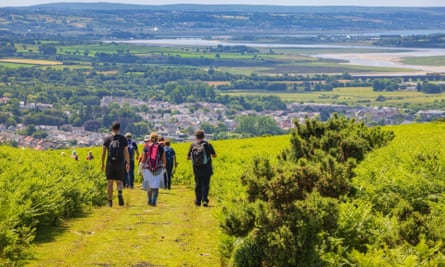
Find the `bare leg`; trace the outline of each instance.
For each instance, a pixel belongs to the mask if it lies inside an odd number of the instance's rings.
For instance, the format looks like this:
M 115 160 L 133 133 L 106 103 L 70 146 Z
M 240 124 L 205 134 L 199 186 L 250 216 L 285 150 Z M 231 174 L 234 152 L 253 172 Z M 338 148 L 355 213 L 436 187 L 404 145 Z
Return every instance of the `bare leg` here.
M 123 182 L 119 180 L 116 180 L 117 188 L 118 191 L 122 191 L 123 187 Z
M 117 187 L 118 193 L 119 205 L 122 206 L 124 205 L 123 194 L 122 196 L 123 182 L 120 180 L 116 180 Z
M 107 186 L 108 200 L 112 200 L 113 194 L 113 180 L 107 180 Z

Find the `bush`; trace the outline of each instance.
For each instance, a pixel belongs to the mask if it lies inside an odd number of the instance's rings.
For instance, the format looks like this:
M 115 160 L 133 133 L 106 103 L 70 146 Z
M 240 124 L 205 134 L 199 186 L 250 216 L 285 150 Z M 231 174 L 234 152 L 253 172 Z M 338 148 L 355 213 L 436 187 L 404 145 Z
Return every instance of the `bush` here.
M 65 218 L 73 216 L 83 210 L 85 206 L 102 205 L 106 201 L 105 190 L 105 180 L 100 172 L 99 166 L 93 162 L 78 162 L 68 157 L 62 158 L 59 151 L 50 151 L 40 152 L 23 149 L 3 147 L 0 153 L 0 187 L 3 191 L 0 195 L 0 265 L 12 264 L 27 257 L 27 248 L 35 238 L 38 229 L 52 225 L 58 225 Z

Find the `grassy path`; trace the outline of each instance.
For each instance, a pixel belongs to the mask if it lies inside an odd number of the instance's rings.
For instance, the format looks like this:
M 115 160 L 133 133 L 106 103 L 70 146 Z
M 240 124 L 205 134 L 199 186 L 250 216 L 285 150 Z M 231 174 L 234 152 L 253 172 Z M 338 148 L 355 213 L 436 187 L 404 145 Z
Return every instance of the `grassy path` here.
M 157 207 L 149 207 L 146 203 L 146 192 L 138 189 L 124 191 L 124 197 L 127 205 L 118 208 L 116 200 L 113 208 L 104 207 L 93 209 L 83 217 L 67 221 L 63 226 L 50 236 L 43 235 L 47 240 L 40 240 L 33 250 L 34 260 L 30 261 L 27 266 L 176 266 L 220 266 L 220 257 L 218 251 L 218 223 L 215 216 L 216 208 L 200 208 L 193 205 L 193 193 L 191 189 L 184 187 L 176 187 L 171 191 L 161 190 Z

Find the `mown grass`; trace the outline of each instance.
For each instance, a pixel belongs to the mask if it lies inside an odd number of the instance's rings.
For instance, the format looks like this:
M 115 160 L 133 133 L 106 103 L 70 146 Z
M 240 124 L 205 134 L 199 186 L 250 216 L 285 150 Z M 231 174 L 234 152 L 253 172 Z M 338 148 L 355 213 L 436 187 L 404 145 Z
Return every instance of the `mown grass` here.
M 3 58 L 5 59 L 0 59 L 0 62 L 14 63 L 21 64 L 40 65 L 60 65 L 63 63 L 59 61 L 45 60 L 35 59 L 17 58 Z
M 192 266 L 220 266 L 220 257 L 218 247 L 219 234 L 218 225 L 215 215 L 216 208 L 198 208 L 194 206 L 192 189 L 183 186 L 174 187 L 172 191 L 162 191 L 159 197 L 159 204 L 156 208 L 149 207 L 146 203 L 146 192 L 138 189 L 124 191 L 124 196 L 126 203 L 125 207 L 101 208 L 94 208 L 82 218 L 67 221 L 59 234 L 55 236 L 53 242 L 41 242 L 34 248 L 34 260 L 29 262 L 27 266 Z

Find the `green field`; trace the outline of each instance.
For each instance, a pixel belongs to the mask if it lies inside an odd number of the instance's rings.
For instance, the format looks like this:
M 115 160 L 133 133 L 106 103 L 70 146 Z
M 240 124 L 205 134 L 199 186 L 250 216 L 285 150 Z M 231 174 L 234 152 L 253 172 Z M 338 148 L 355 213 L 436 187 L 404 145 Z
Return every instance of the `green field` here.
M 402 106 L 407 103 L 412 104 L 422 104 L 433 103 L 439 101 L 445 101 L 445 93 L 439 94 L 425 94 L 420 92 L 408 91 L 382 92 L 374 92 L 371 87 L 349 87 L 345 88 L 336 88 L 331 92 L 316 92 L 294 93 L 273 93 L 261 91 L 233 91 L 226 94 L 232 95 L 273 95 L 281 97 L 284 101 L 295 102 L 304 102 L 342 104 L 354 105 L 358 104 L 367 105 L 367 104 L 379 106 L 385 105 L 396 106 Z M 380 96 L 385 97 L 386 101 L 379 101 L 375 100 Z
M 22 68 L 35 67 L 38 65 L 30 64 L 18 63 L 4 62 L 0 62 L 0 66 L 8 68 Z
M 405 64 L 411 65 L 430 66 L 445 66 L 445 56 L 432 56 L 430 57 L 414 57 L 404 58 L 402 62 Z
M 125 207 L 92 207 L 86 202 L 81 205 L 83 211 L 70 219 L 60 210 L 62 203 L 68 208 L 73 205 L 72 201 L 91 200 L 105 194 L 104 174 L 99 171 L 99 160 L 83 161 L 88 149 L 79 149 L 80 163 L 68 157 L 63 158 L 60 151 L 37 152 L 29 150 L 2 148 L 0 162 L 4 163 L 0 173 L 2 192 L 0 199 L 0 233 L 8 233 L 7 239 L 0 240 L 0 244 L 17 237 L 15 244 L 5 243 L 11 248 L 25 241 L 10 233 L 11 225 L 21 218 L 28 219 L 22 223 L 32 223 L 32 218 L 38 218 L 36 235 L 32 246 L 21 253 L 20 265 L 33 266 L 224 266 L 228 261 L 220 247 L 223 237 L 219 225 L 226 216 L 226 208 L 231 207 L 231 212 L 236 211 L 236 204 L 246 193 L 239 177 L 251 171 L 253 160 L 258 157 L 268 158 L 273 166 L 279 166 L 276 155 L 289 146 L 289 136 L 278 136 L 213 142 L 218 155 L 214 162 L 215 172 L 211 187 L 211 207 L 207 209 L 193 206 L 193 183 L 190 163 L 182 159 L 189 144 L 174 144 L 180 162 L 171 191 L 162 190 L 159 199 L 159 204 L 157 208 L 147 207 L 145 192 L 138 189 L 124 191 Z M 442 164 L 445 160 L 442 152 L 445 145 L 442 136 L 445 127 L 443 123 L 424 124 L 384 127 L 395 132 L 395 139 L 386 146 L 368 154 L 356 170 L 352 184 L 357 190 L 354 198 L 345 198 L 338 204 L 339 218 L 339 233 L 330 233 L 352 237 L 348 239 L 334 239 L 346 248 L 359 242 L 369 242 L 369 251 L 351 250 L 342 256 L 358 266 L 417 266 L 424 260 L 436 262 L 443 257 L 445 234 L 437 227 L 443 224 L 443 195 L 442 190 L 445 186 Z M 61 222 L 57 227 L 47 223 L 47 216 L 54 213 L 59 214 Z M 426 244 L 418 239 L 407 241 L 408 235 L 420 235 L 420 240 L 429 239 Z M 3 257 L 10 254 L 0 254 L 0 263 L 8 265 Z M 424 213 L 423 205 L 429 205 L 431 213 Z M 98 156 L 101 148 L 93 148 L 94 155 Z M 364 239 L 352 238 L 361 233 Z M 54 165 L 49 173 L 47 164 Z M 28 213 L 29 208 L 40 213 Z M 405 233 L 406 229 L 413 229 L 413 233 Z M 24 200 L 27 208 L 20 208 Z M 16 167 L 22 171 L 17 176 Z M 27 229 L 17 228 L 22 232 Z M 422 221 L 411 221 L 416 218 Z
M 54 42 L 49 42 L 40 41 L 44 44 L 51 44 L 57 46 L 57 53 L 61 55 L 71 55 L 83 57 L 84 62 L 90 64 L 89 58 L 93 57 L 98 53 L 106 53 L 110 54 L 123 53 L 121 54 L 129 53 L 144 58 L 151 57 L 155 58 L 164 57 L 174 57 L 197 60 L 204 59 L 216 60 L 220 63 L 216 64 L 221 70 L 236 74 L 244 74 L 249 75 L 253 73 L 268 75 L 274 75 L 286 73 L 291 74 L 310 74 L 317 73 L 340 74 L 345 72 L 352 73 L 369 73 L 412 72 L 412 69 L 404 68 L 395 68 L 347 65 L 339 61 L 329 60 L 323 60 L 313 57 L 314 54 L 333 53 L 344 53 L 352 51 L 344 48 L 284 48 L 270 49 L 260 48 L 258 53 L 250 54 L 222 52 L 221 53 L 211 52 L 205 47 L 164 47 L 132 44 L 110 43 L 102 43 L 78 45 L 61 45 Z M 23 53 L 24 57 L 29 56 L 35 57 L 39 52 L 39 45 L 25 45 L 20 43 L 15 45 L 18 52 Z M 357 53 L 382 52 L 391 52 L 384 49 L 375 49 L 360 48 L 352 50 Z M 19 67 L 15 65 L 1 64 L 2 66 L 11 67 Z M 41 57 L 39 54 L 39 58 L 46 59 Z

